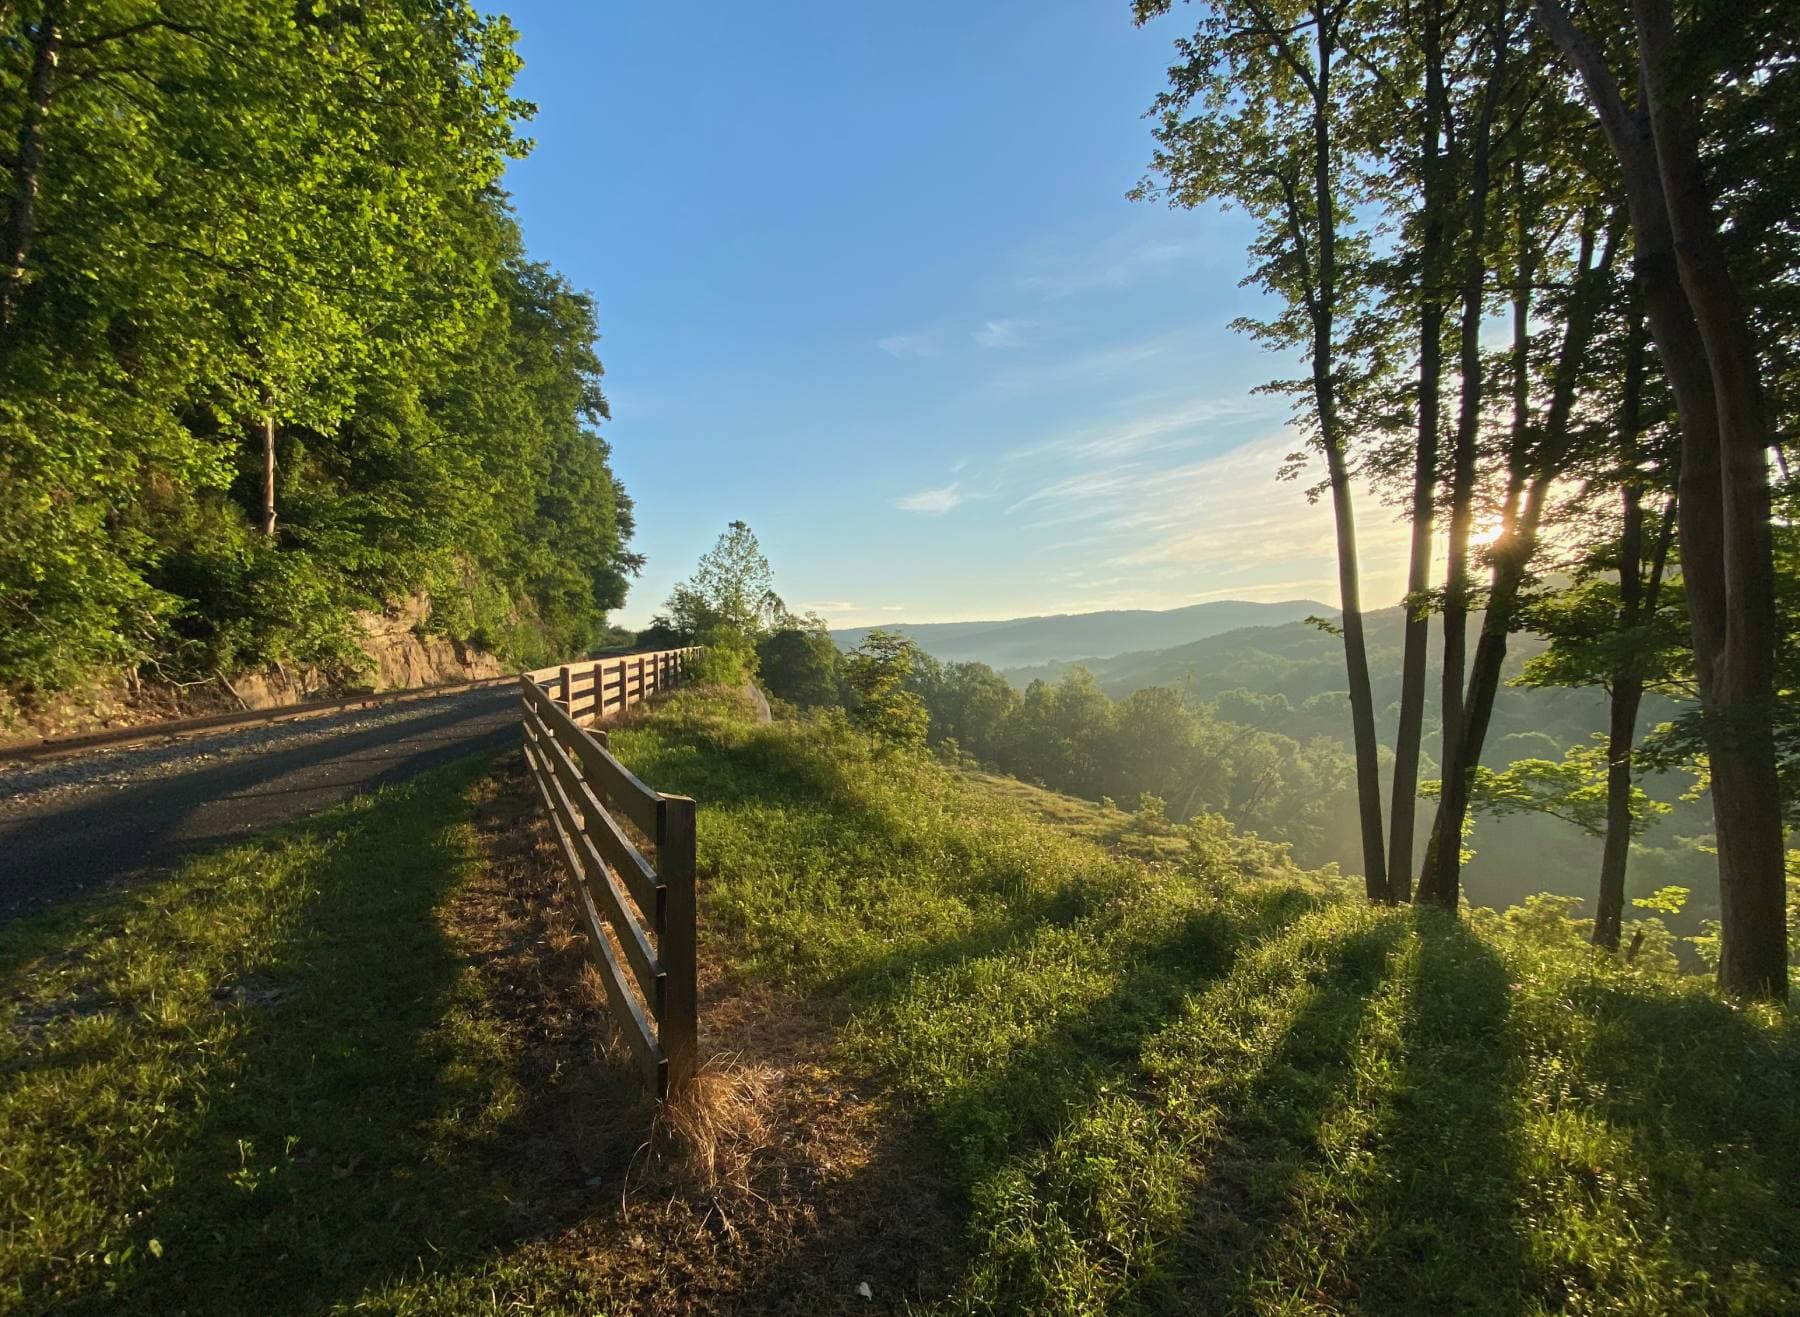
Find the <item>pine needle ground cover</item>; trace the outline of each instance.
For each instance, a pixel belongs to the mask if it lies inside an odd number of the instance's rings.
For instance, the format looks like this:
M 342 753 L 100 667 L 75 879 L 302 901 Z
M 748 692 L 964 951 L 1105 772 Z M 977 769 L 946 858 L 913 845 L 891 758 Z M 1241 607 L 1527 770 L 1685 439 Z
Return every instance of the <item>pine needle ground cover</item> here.
M 0 1069 L 0 1304 L 147 1310 L 628 1311 L 756 1310 L 1429 1312 L 1782 1311 L 1800 1307 L 1800 1031 L 1786 1015 L 1725 1005 L 1699 983 L 1640 971 L 1502 925 L 1366 907 L 1339 883 L 1198 841 L 1190 858 L 1146 860 L 1105 842 L 1110 826 L 919 757 L 879 754 L 834 720 L 757 727 L 725 697 L 687 691 L 613 740 L 645 780 L 701 801 L 705 1044 L 735 1105 L 707 1141 L 709 1168 L 680 1170 L 605 1036 L 509 769 L 467 765 L 234 851 L 100 906 L 5 931 Z M 517 835 L 531 854 L 496 857 L 492 838 Z

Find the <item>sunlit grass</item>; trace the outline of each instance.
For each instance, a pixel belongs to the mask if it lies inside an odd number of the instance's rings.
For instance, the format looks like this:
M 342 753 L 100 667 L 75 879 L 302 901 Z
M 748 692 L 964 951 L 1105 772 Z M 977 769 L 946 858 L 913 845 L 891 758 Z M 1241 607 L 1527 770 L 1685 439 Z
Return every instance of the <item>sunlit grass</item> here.
M 1800 1301 L 1800 1033 L 1788 1016 L 1730 1008 L 1697 984 L 1647 979 L 1590 952 L 1420 912 L 1371 909 L 1332 880 L 1221 883 L 1174 871 L 1121 858 L 1105 810 L 900 757 L 871 757 L 827 727 L 754 729 L 689 696 L 684 707 L 621 739 L 629 756 L 702 796 L 702 854 L 712 885 L 711 916 L 746 964 L 847 1002 L 846 1057 L 898 1085 L 933 1126 L 968 1195 L 972 1252 L 962 1285 L 934 1303 L 974 1311 L 1784 1311 Z

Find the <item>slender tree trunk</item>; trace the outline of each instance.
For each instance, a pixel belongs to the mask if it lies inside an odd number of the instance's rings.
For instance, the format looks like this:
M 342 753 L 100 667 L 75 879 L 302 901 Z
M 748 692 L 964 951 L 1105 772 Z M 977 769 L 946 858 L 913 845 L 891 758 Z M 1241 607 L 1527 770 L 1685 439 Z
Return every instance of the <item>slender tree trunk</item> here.
M 1339 413 L 1335 367 L 1335 313 L 1338 289 L 1333 158 L 1330 115 L 1334 18 L 1328 11 L 1315 12 L 1318 62 L 1313 115 L 1313 188 L 1319 234 L 1318 290 L 1312 309 L 1312 374 L 1322 447 L 1326 458 L 1336 532 L 1342 635 L 1345 648 L 1367 896 L 1374 901 L 1388 900 L 1376 732 L 1360 597 L 1359 564 L 1351 485 Z
M 1674 243 L 1678 274 L 1703 345 L 1714 388 L 1719 430 L 1725 629 L 1709 687 L 1701 688 L 1708 738 L 1721 892 L 1721 987 L 1736 994 L 1784 999 L 1788 993 L 1784 839 L 1773 732 L 1774 672 L 1778 629 L 1770 533 L 1769 448 L 1758 361 L 1745 310 L 1727 265 L 1716 215 L 1700 165 L 1696 117 L 1687 93 L 1668 84 L 1674 33 L 1669 0 L 1632 0 L 1642 56 L 1641 85 Z
M 1469 679 L 1461 737 L 1446 764 L 1439 807 L 1419 894 L 1455 910 L 1460 898 L 1461 834 L 1503 670 L 1518 596 L 1537 546 L 1539 528 L 1552 483 L 1567 453 L 1579 363 L 1591 343 L 1595 319 L 1616 244 L 1611 235 L 1597 264 L 1593 264 L 1594 234 L 1590 227 L 1583 235 L 1576 290 L 1571 296 L 1542 443 L 1530 443 L 1525 391 L 1516 390 L 1510 461 L 1512 476 L 1507 502 L 1510 516 L 1492 550 L 1494 565 L 1487 607 Z M 1525 370 L 1529 327 L 1529 285 L 1535 262 L 1522 251 L 1519 287 L 1515 297 L 1516 370 Z
M 1632 773 L 1637 719 L 1644 685 L 1632 656 L 1626 654 L 1617 660 L 1609 684 L 1609 709 L 1606 825 L 1593 936 L 1594 944 L 1616 952 L 1620 940 L 1632 825 L 1631 808 Z M 1633 470 L 1622 488 L 1623 511 L 1619 569 L 1621 603 L 1619 618 L 1620 630 L 1628 636 L 1641 620 L 1643 524 L 1641 490 L 1636 472 L 1635 434 L 1629 414 L 1634 413 L 1635 372 L 1628 361 L 1626 387 L 1626 442 Z
M 1488 81 L 1470 145 L 1470 185 L 1460 324 L 1459 415 L 1453 446 L 1445 587 L 1442 623 L 1444 640 L 1442 660 L 1440 757 L 1447 773 L 1457 758 L 1463 736 L 1470 570 L 1470 545 L 1484 381 L 1480 334 L 1485 302 L 1487 209 L 1491 185 L 1492 122 L 1498 107 L 1507 51 L 1505 35 L 1496 35 Z M 1420 881 L 1419 898 L 1445 899 L 1435 888 L 1437 869 L 1447 860 L 1435 850 L 1429 848 Z M 1449 855 L 1459 854 L 1460 839 Z
M 1440 428 L 1444 306 L 1441 291 L 1444 232 L 1441 143 L 1444 103 L 1440 16 L 1435 2 L 1427 11 L 1425 40 L 1426 100 L 1421 158 L 1421 190 L 1425 216 L 1419 275 L 1424 290 L 1420 308 L 1417 433 L 1412 501 L 1412 521 L 1400 692 L 1390 813 L 1387 874 L 1390 900 L 1410 901 L 1418 777 L 1431 617 L 1424 598 L 1429 590 Z
M 1606 814 L 1606 826 L 1593 940 L 1595 944 L 1616 952 L 1620 939 L 1632 827 L 1631 794 L 1637 717 L 1643 692 L 1643 683 L 1633 677 L 1615 682 L 1610 693 Z
M 31 40 L 31 63 L 26 102 L 19 129 L 10 213 L 6 228 L 6 259 L 4 272 L 0 272 L 0 326 L 11 326 L 16 314 L 36 226 L 45 127 L 53 104 L 62 37 L 60 3 L 50 3 L 35 28 Z
M 272 410 L 265 416 L 262 428 L 263 454 L 263 506 L 261 530 L 266 537 L 273 538 L 276 532 L 277 511 L 276 506 L 276 423 Z
M 1637 719 L 1645 684 L 1636 655 L 1628 650 L 1617 658 L 1610 676 L 1606 824 L 1593 941 L 1610 951 L 1619 949 L 1632 828 L 1631 795 Z M 1668 508 L 1659 527 L 1657 544 L 1651 555 L 1649 581 L 1643 578 L 1643 493 L 1638 438 L 1642 427 L 1641 404 L 1645 373 L 1645 334 L 1641 311 L 1634 307 L 1628 332 L 1620 418 L 1622 468 L 1628 473 L 1621 487 L 1622 515 L 1619 570 L 1621 631 L 1628 636 L 1644 621 L 1654 615 L 1673 526 L 1674 508 Z

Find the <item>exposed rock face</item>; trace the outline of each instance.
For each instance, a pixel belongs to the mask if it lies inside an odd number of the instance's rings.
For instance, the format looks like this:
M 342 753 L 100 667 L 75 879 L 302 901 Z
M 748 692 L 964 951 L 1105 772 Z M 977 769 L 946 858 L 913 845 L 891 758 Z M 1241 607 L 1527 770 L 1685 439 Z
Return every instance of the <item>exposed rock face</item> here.
M 499 676 L 506 670 L 491 653 L 465 646 L 447 637 L 420 635 L 420 630 L 429 613 L 429 602 L 416 596 L 395 612 L 384 614 L 359 613 L 356 618 L 368 637 L 361 646 L 376 665 L 366 679 L 378 690 L 409 688 Z
M 36 742 L 43 739 L 237 710 L 278 708 L 345 693 L 345 686 L 318 669 L 283 666 L 242 673 L 185 687 L 115 677 L 23 709 L 0 698 L 0 744 Z M 429 600 L 419 595 L 384 613 L 359 613 L 354 618 L 365 634 L 361 646 L 372 664 L 349 688 L 382 691 L 477 680 L 503 675 L 506 669 L 496 656 L 445 637 L 421 634 L 430 610 Z

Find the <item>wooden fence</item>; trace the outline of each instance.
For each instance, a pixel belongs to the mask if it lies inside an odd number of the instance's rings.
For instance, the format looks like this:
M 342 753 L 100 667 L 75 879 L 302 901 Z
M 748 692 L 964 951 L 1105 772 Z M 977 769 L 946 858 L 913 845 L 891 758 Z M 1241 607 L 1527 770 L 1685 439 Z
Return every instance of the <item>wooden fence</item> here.
M 674 650 L 543 669 L 522 675 L 524 752 L 569 870 L 593 957 L 614 1016 L 659 1099 L 683 1087 L 696 1065 L 696 922 L 694 801 L 660 793 L 643 783 L 609 752 L 606 733 L 582 725 L 672 687 L 681 679 L 695 650 Z
M 542 668 L 525 674 L 531 683 L 550 694 L 576 721 L 588 723 L 643 702 L 652 695 L 671 688 L 683 679 L 691 662 L 701 651 L 696 647 L 610 657 Z

